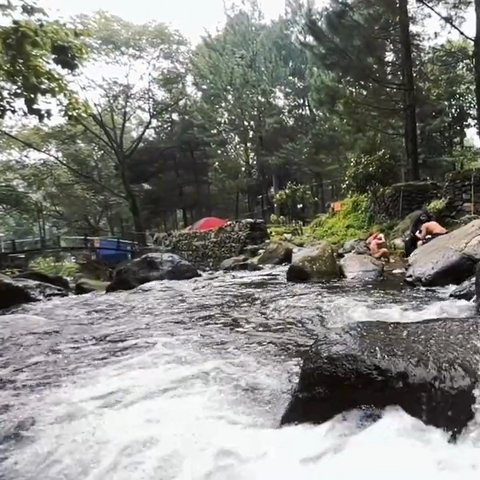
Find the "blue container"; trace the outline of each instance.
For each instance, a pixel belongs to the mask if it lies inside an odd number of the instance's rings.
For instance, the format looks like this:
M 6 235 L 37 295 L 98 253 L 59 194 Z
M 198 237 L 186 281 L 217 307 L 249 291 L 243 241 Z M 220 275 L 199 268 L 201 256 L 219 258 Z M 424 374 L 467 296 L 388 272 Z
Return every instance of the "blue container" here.
M 133 247 L 133 243 L 125 240 L 115 239 L 100 239 L 97 250 L 97 259 L 102 261 L 108 264 L 113 265 L 132 259 Z

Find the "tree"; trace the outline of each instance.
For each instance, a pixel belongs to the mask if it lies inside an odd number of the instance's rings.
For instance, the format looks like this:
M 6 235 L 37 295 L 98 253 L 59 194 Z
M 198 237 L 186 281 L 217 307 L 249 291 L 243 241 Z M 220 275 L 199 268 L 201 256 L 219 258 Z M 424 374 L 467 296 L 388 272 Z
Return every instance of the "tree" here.
M 467 40 L 447 41 L 439 45 L 431 46 L 423 55 L 418 74 L 418 108 L 420 151 L 424 165 L 429 171 L 433 165 L 438 170 L 443 171 L 439 166 L 441 160 L 446 160 L 445 168 L 451 167 L 454 158 L 459 156 L 462 149 L 466 148 L 467 130 L 475 125 L 476 109 L 474 81 L 474 72 L 471 43 Z
M 418 178 L 415 111 L 416 104 L 408 9 L 403 1 L 399 3 L 386 1 L 356 0 L 349 1 L 333 0 L 321 12 L 309 11 L 307 17 L 307 26 L 313 41 L 307 45 L 316 61 L 320 72 L 316 87 L 320 101 L 319 108 L 337 109 L 336 115 L 350 127 L 350 136 L 359 140 L 354 148 L 358 153 L 368 154 L 369 144 L 380 142 L 394 155 L 398 155 L 398 142 L 403 136 L 407 163 L 411 179 Z M 375 141 L 369 141 L 373 136 Z
M 413 62 L 412 53 L 412 45 L 410 29 L 410 17 L 407 0 L 398 0 L 398 20 L 400 37 L 402 78 L 404 93 L 404 97 L 403 106 L 405 114 L 404 129 L 405 127 L 405 147 L 407 159 L 410 169 L 410 178 L 413 180 L 419 180 L 420 176 L 418 156 L 417 124 L 416 113 L 417 105 Z
M 43 10 L 37 7 L 34 2 L 10 1 L 6 5 L 2 4 L 0 11 L 1 24 L 0 29 L 0 118 L 4 118 L 7 114 L 23 113 L 37 117 L 41 120 L 51 115 L 50 99 L 64 97 L 68 99 L 72 108 L 77 106 L 65 74 L 78 71 L 86 52 L 79 32 L 57 21 L 49 21 Z
M 82 23 L 92 31 L 93 40 L 90 46 L 94 52 L 97 49 L 102 52 L 102 63 L 109 62 L 111 68 L 119 72 L 118 77 L 90 83 L 90 99 L 88 109 L 71 117 L 71 121 L 82 128 L 85 134 L 105 155 L 113 164 L 132 218 L 134 230 L 142 242 L 145 229 L 139 199 L 139 192 L 133 187 L 129 174 L 128 166 L 141 144 L 155 129 L 168 122 L 176 106 L 184 99 L 186 94 L 185 87 L 186 76 L 185 69 L 186 42 L 182 37 L 161 24 L 151 24 L 140 27 L 108 15 L 101 13 L 92 18 L 81 18 Z M 96 96 L 99 100 L 91 100 Z

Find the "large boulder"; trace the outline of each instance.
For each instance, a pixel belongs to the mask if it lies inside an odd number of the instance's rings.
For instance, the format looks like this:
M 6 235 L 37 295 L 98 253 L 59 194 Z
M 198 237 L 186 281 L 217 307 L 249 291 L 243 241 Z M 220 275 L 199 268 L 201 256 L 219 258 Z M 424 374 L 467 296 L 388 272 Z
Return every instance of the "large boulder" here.
M 350 240 L 344 243 L 344 245 L 339 249 L 338 254 L 340 256 L 346 255 L 350 253 L 354 253 L 358 255 L 366 255 L 370 253 L 366 240 L 359 239 L 357 240 Z
M 318 338 L 304 359 L 298 384 L 291 400 L 281 420 L 281 424 L 300 423 L 323 423 L 341 412 L 363 407 L 378 409 L 397 404 L 408 413 L 426 423 L 457 434 L 474 418 L 475 392 L 479 378 L 480 346 L 478 340 L 480 333 L 480 321 L 476 319 L 442 319 L 410 323 L 361 322 L 334 329 L 321 328 Z
M 475 220 L 467 225 L 435 239 L 415 250 L 409 258 L 409 266 L 406 276 L 407 283 L 426 286 L 442 286 L 450 284 L 459 284 L 473 275 L 476 263 L 480 260 L 480 220 Z
M 174 254 L 168 253 L 149 253 L 122 266 L 115 270 L 113 280 L 107 288 L 107 292 L 111 292 L 119 290 L 130 290 L 148 282 L 160 280 L 186 280 L 201 276 L 193 265 Z
M 340 268 L 343 275 L 349 280 L 365 282 L 370 282 L 382 278 L 384 269 L 384 264 L 380 261 L 368 255 L 360 255 L 352 253 L 347 255 L 340 260 Z
M 273 242 L 268 245 L 265 250 L 260 256 L 257 260 L 258 265 L 277 265 L 288 264 L 292 262 L 293 246 L 286 242 L 280 241 L 278 242 Z
M 240 256 L 234 257 L 224 260 L 220 265 L 220 270 L 227 271 L 254 271 L 261 270 L 261 267 L 256 264 L 253 260 L 246 256 Z
M 14 306 L 26 303 L 35 302 L 54 297 L 68 296 L 68 292 L 62 288 L 45 283 L 35 281 L 26 279 L 13 279 L 4 275 L 0 275 L 0 309 L 8 308 Z
M 333 248 L 328 242 L 322 241 L 313 246 L 305 248 L 294 254 L 292 259 L 292 263 L 287 271 L 287 280 L 297 282 L 316 281 L 320 281 L 339 277 L 339 270 L 337 265 Z
M 61 276 L 57 275 L 50 275 L 37 271 L 28 271 L 19 274 L 13 277 L 15 279 L 26 279 L 48 284 L 62 288 L 68 291 L 70 290 L 70 286 L 69 281 L 65 278 Z

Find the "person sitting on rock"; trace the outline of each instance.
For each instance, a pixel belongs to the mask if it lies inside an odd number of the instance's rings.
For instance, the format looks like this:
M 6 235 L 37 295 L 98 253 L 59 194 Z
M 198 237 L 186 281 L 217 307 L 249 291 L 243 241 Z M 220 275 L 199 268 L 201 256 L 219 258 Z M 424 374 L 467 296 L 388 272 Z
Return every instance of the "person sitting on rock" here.
M 368 237 L 367 242 L 370 252 L 373 257 L 377 259 L 383 259 L 390 260 L 390 253 L 386 246 L 386 241 L 384 235 L 380 232 L 374 232 Z
M 438 222 L 431 220 L 423 223 L 420 229 L 416 235 L 419 240 L 418 242 L 418 246 L 423 245 L 440 236 L 444 235 L 449 232 L 442 226 Z

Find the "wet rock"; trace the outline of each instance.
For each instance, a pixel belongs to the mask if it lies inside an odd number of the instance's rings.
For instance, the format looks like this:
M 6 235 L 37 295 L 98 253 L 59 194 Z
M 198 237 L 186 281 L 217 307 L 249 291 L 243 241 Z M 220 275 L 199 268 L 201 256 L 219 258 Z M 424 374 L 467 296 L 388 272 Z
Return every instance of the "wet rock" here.
M 354 253 L 360 255 L 366 255 L 370 253 L 368 246 L 365 240 L 358 239 L 356 240 L 349 240 L 339 249 L 338 254 L 340 256 L 346 255 L 350 253 Z
M 281 241 L 279 242 L 273 242 L 268 245 L 265 250 L 260 256 L 257 260 L 258 265 L 277 265 L 288 264 L 292 262 L 293 249 L 292 245 L 286 242 Z
M 69 291 L 70 287 L 69 281 L 65 278 L 61 276 L 56 276 L 48 275 L 44 273 L 36 271 L 28 271 L 19 274 L 13 277 L 15 279 L 26 279 L 44 283 L 59 287 Z
M 402 221 L 398 223 L 396 227 L 392 230 L 391 235 L 392 238 L 398 238 L 402 239 L 409 234 L 411 230 L 413 225 L 417 222 L 419 218 L 424 212 L 421 210 L 415 210 L 406 216 Z
M 237 256 L 223 261 L 220 266 L 220 269 L 224 271 L 254 271 L 261 270 L 261 267 L 254 263 L 249 257 L 245 256 Z
M 295 282 L 320 281 L 339 277 L 339 271 L 332 246 L 327 242 L 322 241 L 313 246 L 305 248 L 293 255 L 292 263 L 287 271 L 287 280 Z
M 68 296 L 68 293 L 65 289 L 48 284 L 26 279 L 13 279 L 4 275 L 0 275 L 0 309 L 7 308 L 26 303 L 35 302 L 54 297 Z
M 113 280 L 107 288 L 107 292 L 111 292 L 119 290 L 130 290 L 150 281 L 163 280 L 185 280 L 197 277 L 200 275 L 193 265 L 176 255 L 168 253 L 151 253 L 134 260 L 125 265 L 118 268 L 114 273 Z
M 463 282 L 452 291 L 449 296 L 456 299 L 461 299 L 469 301 L 475 297 L 475 277 L 472 277 Z
M 368 255 L 359 255 L 352 253 L 347 255 L 340 260 L 340 268 L 343 275 L 349 280 L 368 282 L 377 280 L 383 277 L 384 264 L 380 261 Z
M 299 381 L 290 403 L 282 418 L 281 424 L 300 423 L 322 423 L 342 412 L 361 407 L 383 408 L 392 405 L 398 405 L 408 413 L 428 424 L 457 434 L 474 418 L 475 391 L 479 379 L 480 345 L 478 341 L 480 333 L 480 321 L 476 319 L 441 319 L 410 323 L 362 322 L 348 325 L 342 328 L 320 330 L 318 339 L 304 358 Z
M 475 220 L 467 225 L 443 236 L 436 238 L 414 251 L 409 258 L 409 266 L 406 276 L 406 282 L 414 285 L 435 286 L 442 286 L 450 284 L 460 284 L 474 274 L 475 265 L 480 259 L 480 220 Z
M 254 258 L 258 256 L 263 248 L 263 245 L 249 245 L 243 249 L 243 254 L 250 258 Z
M 81 278 L 76 281 L 75 286 L 74 293 L 78 295 L 88 294 L 94 292 L 105 292 L 109 284 L 108 282 L 103 282 L 103 281 Z
M 395 250 L 400 251 L 404 251 L 405 249 L 405 240 L 402 238 L 394 238 L 391 242 L 392 245 Z

